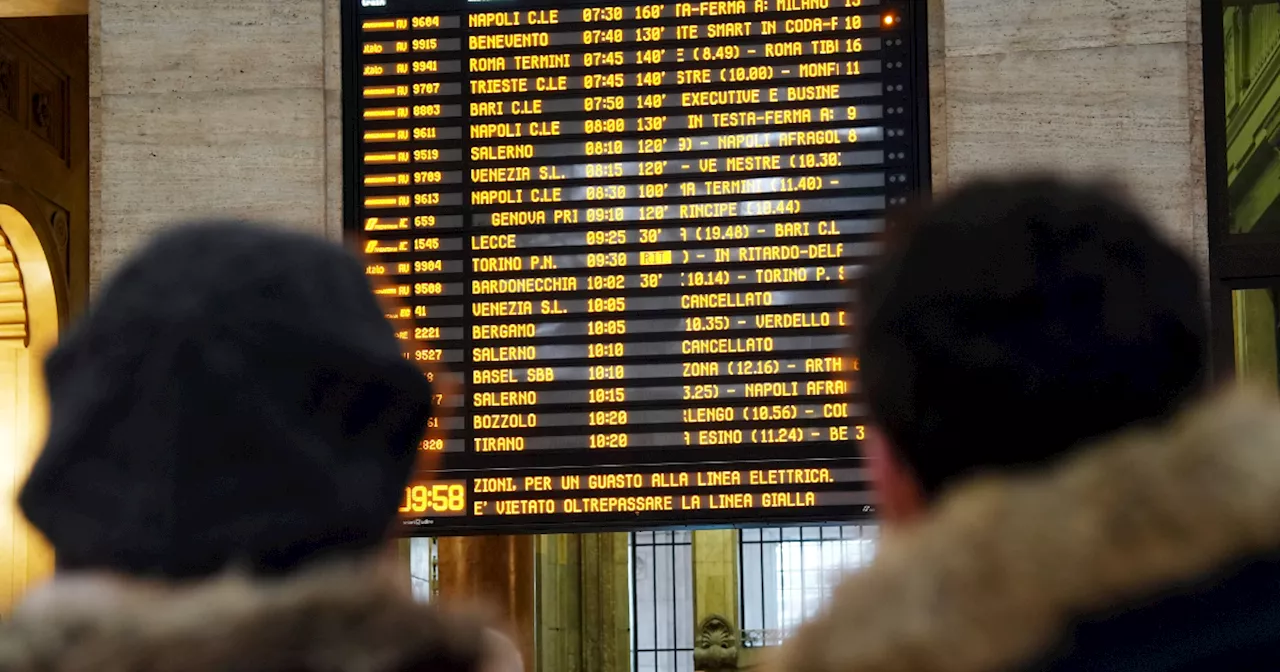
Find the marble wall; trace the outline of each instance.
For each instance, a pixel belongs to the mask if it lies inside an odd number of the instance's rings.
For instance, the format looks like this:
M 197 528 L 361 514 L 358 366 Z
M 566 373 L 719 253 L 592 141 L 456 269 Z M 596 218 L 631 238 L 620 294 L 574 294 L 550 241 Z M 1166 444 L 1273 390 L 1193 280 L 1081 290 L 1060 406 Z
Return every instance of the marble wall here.
M 336 146 L 341 142 L 337 124 L 337 78 L 325 44 L 337 38 L 337 0 L 163 0 L 93 0 L 90 9 L 91 75 L 91 280 L 95 285 L 130 252 L 154 232 L 178 220 L 216 215 L 263 218 L 323 233 L 338 214 L 328 215 L 341 187 Z
M 951 184 L 977 174 L 1008 169 L 1051 168 L 1087 175 L 1114 177 L 1127 185 L 1137 200 L 1156 213 L 1166 234 L 1207 269 L 1207 259 L 1200 0 L 931 0 L 932 32 L 938 37 L 931 46 L 935 118 L 933 143 L 936 184 Z
M 341 218 L 341 172 L 339 0 L 91 0 L 92 212 L 91 276 L 95 284 L 148 235 L 178 219 L 219 213 L 266 218 L 338 237 Z M 1129 184 L 1138 199 L 1156 212 L 1171 238 L 1206 264 L 1199 0 L 916 0 L 929 5 L 933 168 L 935 185 L 946 185 L 986 171 L 1047 166 L 1092 175 L 1111 174 Z

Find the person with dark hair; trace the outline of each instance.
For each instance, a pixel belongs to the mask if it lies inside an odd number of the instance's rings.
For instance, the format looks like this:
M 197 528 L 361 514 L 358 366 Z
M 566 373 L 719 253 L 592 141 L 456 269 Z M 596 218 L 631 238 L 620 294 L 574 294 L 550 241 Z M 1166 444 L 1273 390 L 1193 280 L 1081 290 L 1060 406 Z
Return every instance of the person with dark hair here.
M 121 671 L 305 670 L 431 672 L 513 669 L 505 642 L 480 619 L 413 603 L 406 578 L 396 581 L 387 543 L 433 409 L 433 387 L 423 371 L 408 363 L 358 261 L 339 246 L 263 224 L 215 222 L 181 226 L 159 236 L 124 265 L 95 300 L 91 313 L 66 334 L 45 362 L 52 414 L 48 439 L 18 497 L 21 509 L 54 547 L 55 579 L 29 597 L 0 631 L 0 669 L 10 672 L 76 670 Z
M 974 181 L 891 226 L 884 259 L 858 287 L 859 382 L 871 417 L 863 443 L 887 535 L 873 564 L 846 580 L 823 612 L 795 633 L 772 663 L 777 672 L 984 672 L 1012 670 L 1142 670 L 1146 672 L 1280 669 L 1280 409 L 1271 395 L 1237 389 L 1207 394 L 1207 327 L 1200 278 L 1186 258 L 1158 235 L 1147 216 L 1105 185 L 1036 176 Z

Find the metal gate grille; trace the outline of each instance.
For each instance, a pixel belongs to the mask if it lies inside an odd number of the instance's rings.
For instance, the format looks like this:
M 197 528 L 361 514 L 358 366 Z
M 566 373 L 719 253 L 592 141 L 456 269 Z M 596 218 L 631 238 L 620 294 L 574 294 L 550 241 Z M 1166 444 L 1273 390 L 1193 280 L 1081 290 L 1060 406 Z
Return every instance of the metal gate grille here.
M 694 603 L 692 561 L 692 539 L 690 531 L 664 531 L 660 532 L 637 532 L 632 534 L 632 595 L 633 671 L 638 672 L 693 672 Z
M 830 595 L 844 573 L 855 570 L 869 563 L 874 554 L 879 531 L 876 525 L 822 526 L 750 528 L 741 530 L 739 543 L 742 625 L 745 646 L 774 646 L 782 642 L 796 626 L 816 613 Z
M 421 602 L 430 602 L 437 593 L 438 579 L 438 556 L 436 539 L 431 537 L 414 537 L 409 539 L 409 564 L 411 588 L 414 599 Z

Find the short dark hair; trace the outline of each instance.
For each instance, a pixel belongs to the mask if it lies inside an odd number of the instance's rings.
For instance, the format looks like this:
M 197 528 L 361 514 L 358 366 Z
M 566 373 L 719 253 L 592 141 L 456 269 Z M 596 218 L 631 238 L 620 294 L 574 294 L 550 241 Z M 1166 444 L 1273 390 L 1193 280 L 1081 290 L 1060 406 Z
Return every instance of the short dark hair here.
M 925 205 L 890 224 L 884 259 L 860 284 L 860 379 L 873 417 L 931 498 L 966 476 L 983 471 L 1028 468 L 1052 462 L 1082 442 L 1128 425 L 1164 419 L 1200 390 L 1206 377 L 1207 323 L 1199 276 L 1187 259 L 1160 236 L 1146 216 L 1110 186 L 1043 176 L 975 180 L 931 205 Z

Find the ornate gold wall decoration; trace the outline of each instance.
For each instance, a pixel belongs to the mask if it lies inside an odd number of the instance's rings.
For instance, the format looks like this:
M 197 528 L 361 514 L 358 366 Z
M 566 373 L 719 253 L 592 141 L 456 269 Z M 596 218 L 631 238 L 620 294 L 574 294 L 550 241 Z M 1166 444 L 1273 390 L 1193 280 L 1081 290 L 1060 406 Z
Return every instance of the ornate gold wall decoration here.
M 25 348 L 29 342 L 28 320 L 25 294 L 22 276 L 17 260 L 8 238 L 0 230 L 0 344 L 11 345 Z

